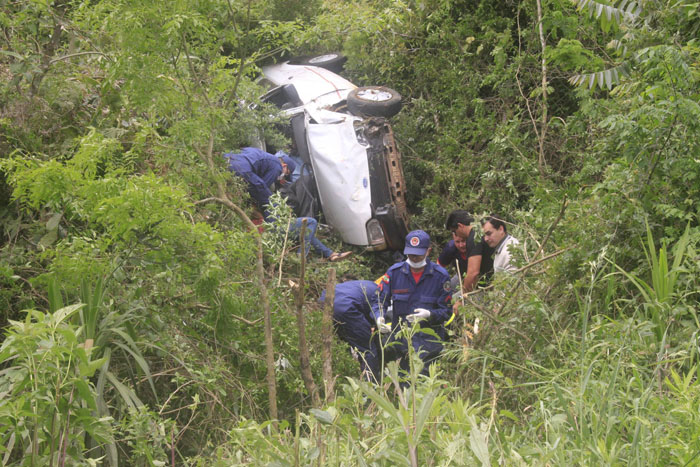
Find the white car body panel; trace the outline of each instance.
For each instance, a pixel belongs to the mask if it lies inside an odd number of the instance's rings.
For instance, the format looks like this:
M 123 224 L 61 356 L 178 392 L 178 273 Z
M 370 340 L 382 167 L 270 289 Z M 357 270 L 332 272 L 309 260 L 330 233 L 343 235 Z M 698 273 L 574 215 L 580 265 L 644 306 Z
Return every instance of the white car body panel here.
M 309 151 L 323 211 L 328 222 L 339 231 L 344 242 L 355 245 L 368 245 L 368 239 L 365 225 L 372 217 L 368 162 L 366 148 L 356 140 L 352 117 L 334 123 L 307 123 Z
M 285 63 L 262 67 L 263 75 L 273 83 L 279 86 L 293 84 L 301 101 L 306 107 L 313 106 L 317 108 L 323 108 L 337 103 L 345 99 L 348 93 L 357 87 L 340 76 L 323 68 L 308 66 L 291 65 Z
M 307 115 L 307 124 L 309 117 L 318 123 L 329 124 L 340 123 L 348 121 L 362 120 L 358 117 L 355 117 L 350 115 L 317 108 L 311 106 L 305 108 Z
M 346 79 L 324 68 L 305 65 L 292 65 L 285 63 L 261 67 L 264 77 L 272 85 L 282 89 L 295 107 L 286 109 L 280 104 L 283 113 L 291 118 L 303 112 L 306 141 L 319 199 L 326 221 L 338 232 L 344 243 L 378 249 L 387 248 L 387 239 L 377 241 L 376 228 L 383 229 L 375 217 L 371 187 L 369 151 L 374 150 L 365 138 L 360 142 L 356 136 L 355 122 L 367 125 L 366 119 L 348 112 L 345 102 L 349 93 L 357 87 Z M 299 99 L 291 98 L 285 89 L 285 85 L 292 85 Z M 375 226 L 374 239 L 370 238 L 367 228 L 372 219 Z M 382 198 L 381 208 L 390 204 L 392 200 Z M 404 241 L 401 237 L 397 242 L 402 246 Z
M 344 242 L 354 245 L 369 245 L 366 224 L 372 217 L 367 148 L 357 141 L 353 122 L 362 118 L 325 109 L 346 99 L 349 92 L 357 86 L 332 72 L 320 67 L 290 65 L 285 63 L 263 67 L 263 73 L 266 79 L 279 86 L 293 84 L 302 103 L 305 114 L 309 151 L 322 209 L 328 223 L 339 232 Z M 285 111 L 289 115 L 299 113 L 299 107 Z

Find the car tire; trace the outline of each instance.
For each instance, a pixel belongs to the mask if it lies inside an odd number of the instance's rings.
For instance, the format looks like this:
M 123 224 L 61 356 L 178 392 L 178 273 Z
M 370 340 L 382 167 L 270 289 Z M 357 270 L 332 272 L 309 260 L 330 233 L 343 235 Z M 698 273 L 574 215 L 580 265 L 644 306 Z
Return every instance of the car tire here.
M 360 87 L 353 90 L 347 95 L 347 107 L 354 115 L 384 117 L 388 118 L 397 114 L 401 108 L 401 95 L 396 91 L 390 88 L 382 86 L 371 86 L 367 87 Z
M 289 61 L 290 64 L 297 65 L 307 65 L 320 67 L 336 73 L 342 71 L 345 63 L 348 58 L 338 53 L 331 52 L 330 53 L 312 56 L 297 57 Z

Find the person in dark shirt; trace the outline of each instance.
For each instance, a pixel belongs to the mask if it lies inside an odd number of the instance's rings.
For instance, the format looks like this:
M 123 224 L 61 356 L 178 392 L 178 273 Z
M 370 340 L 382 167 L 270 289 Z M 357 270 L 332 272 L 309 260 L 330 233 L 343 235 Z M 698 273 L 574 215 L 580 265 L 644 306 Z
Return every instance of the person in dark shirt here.
M 459 290 L 461 281 L 468 268 L 467 243 L 466 239 L 459 236 L 453 233 L 452 235 L 453 239 L 446 243 L 441 252 L 438 258 L 438 263 L 446 269 L 453 266 L 456 268 L 456 272 L 452 277 L 451 281 L 453 290 Z
M 466 267 L 463 271 L 463 262 L 460 266 L 460 272 L 465 275 L 462 287 L 464 294 L 473 291 L 477 284 L 480 277 L 488 278 L 493 268 L 492 257 L 493 250 L 482 238 L 480 242 L 475 242 L 475 232 L 472 225 L 475 219 L 465 210 L 455 210 L 450 213 L 446 222 L 446 228 L 452 232 L 453 236 L 453 240 L 447 244 L 455 242 L 455 237 L 462 240 L 454 245 L 458 253 L 457 257 L 466 257 Z M 449 250 L 443 259 L 442 254 L 438 261 L 442 266 L 449 262 Z M 456 245 L 461 245 L 462 241 L 464 242 L 464 252 L 460 251 Z

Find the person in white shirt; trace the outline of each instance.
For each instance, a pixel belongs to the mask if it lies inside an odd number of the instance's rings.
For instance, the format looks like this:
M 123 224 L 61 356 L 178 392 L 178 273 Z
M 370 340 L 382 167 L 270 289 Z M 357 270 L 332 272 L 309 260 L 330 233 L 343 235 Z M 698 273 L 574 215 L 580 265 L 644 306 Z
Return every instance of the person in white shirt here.
M 510 272 L 514 271 L 518 268 L 511 262 L 511 251 L 515 246 L 519 245 L 519 241 L 507 232 L 507 228 L 505 222 L 497 216 L 492 214 L 482 220 L 483 239 L 490 247 L 494 248 L 493 265 L 493 269 L 496 273 L 505 271 Z

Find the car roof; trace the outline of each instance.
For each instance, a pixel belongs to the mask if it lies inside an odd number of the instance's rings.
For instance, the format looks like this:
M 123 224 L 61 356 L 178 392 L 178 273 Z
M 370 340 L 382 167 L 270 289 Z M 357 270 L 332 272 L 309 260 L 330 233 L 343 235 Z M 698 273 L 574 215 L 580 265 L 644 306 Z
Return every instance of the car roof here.
M 305 65 L 293 65 L 286 63 L 271 65 L 262 67 L 262 71 L 266 79 L 279 86 L 290 84 L 294 86 L 301 101 L 305 105 L 315 101 L 320 106 L 331 105 L 346 99 L 348 93 L 357 87 L 344 78 L 330 71 L 320 67 Z

